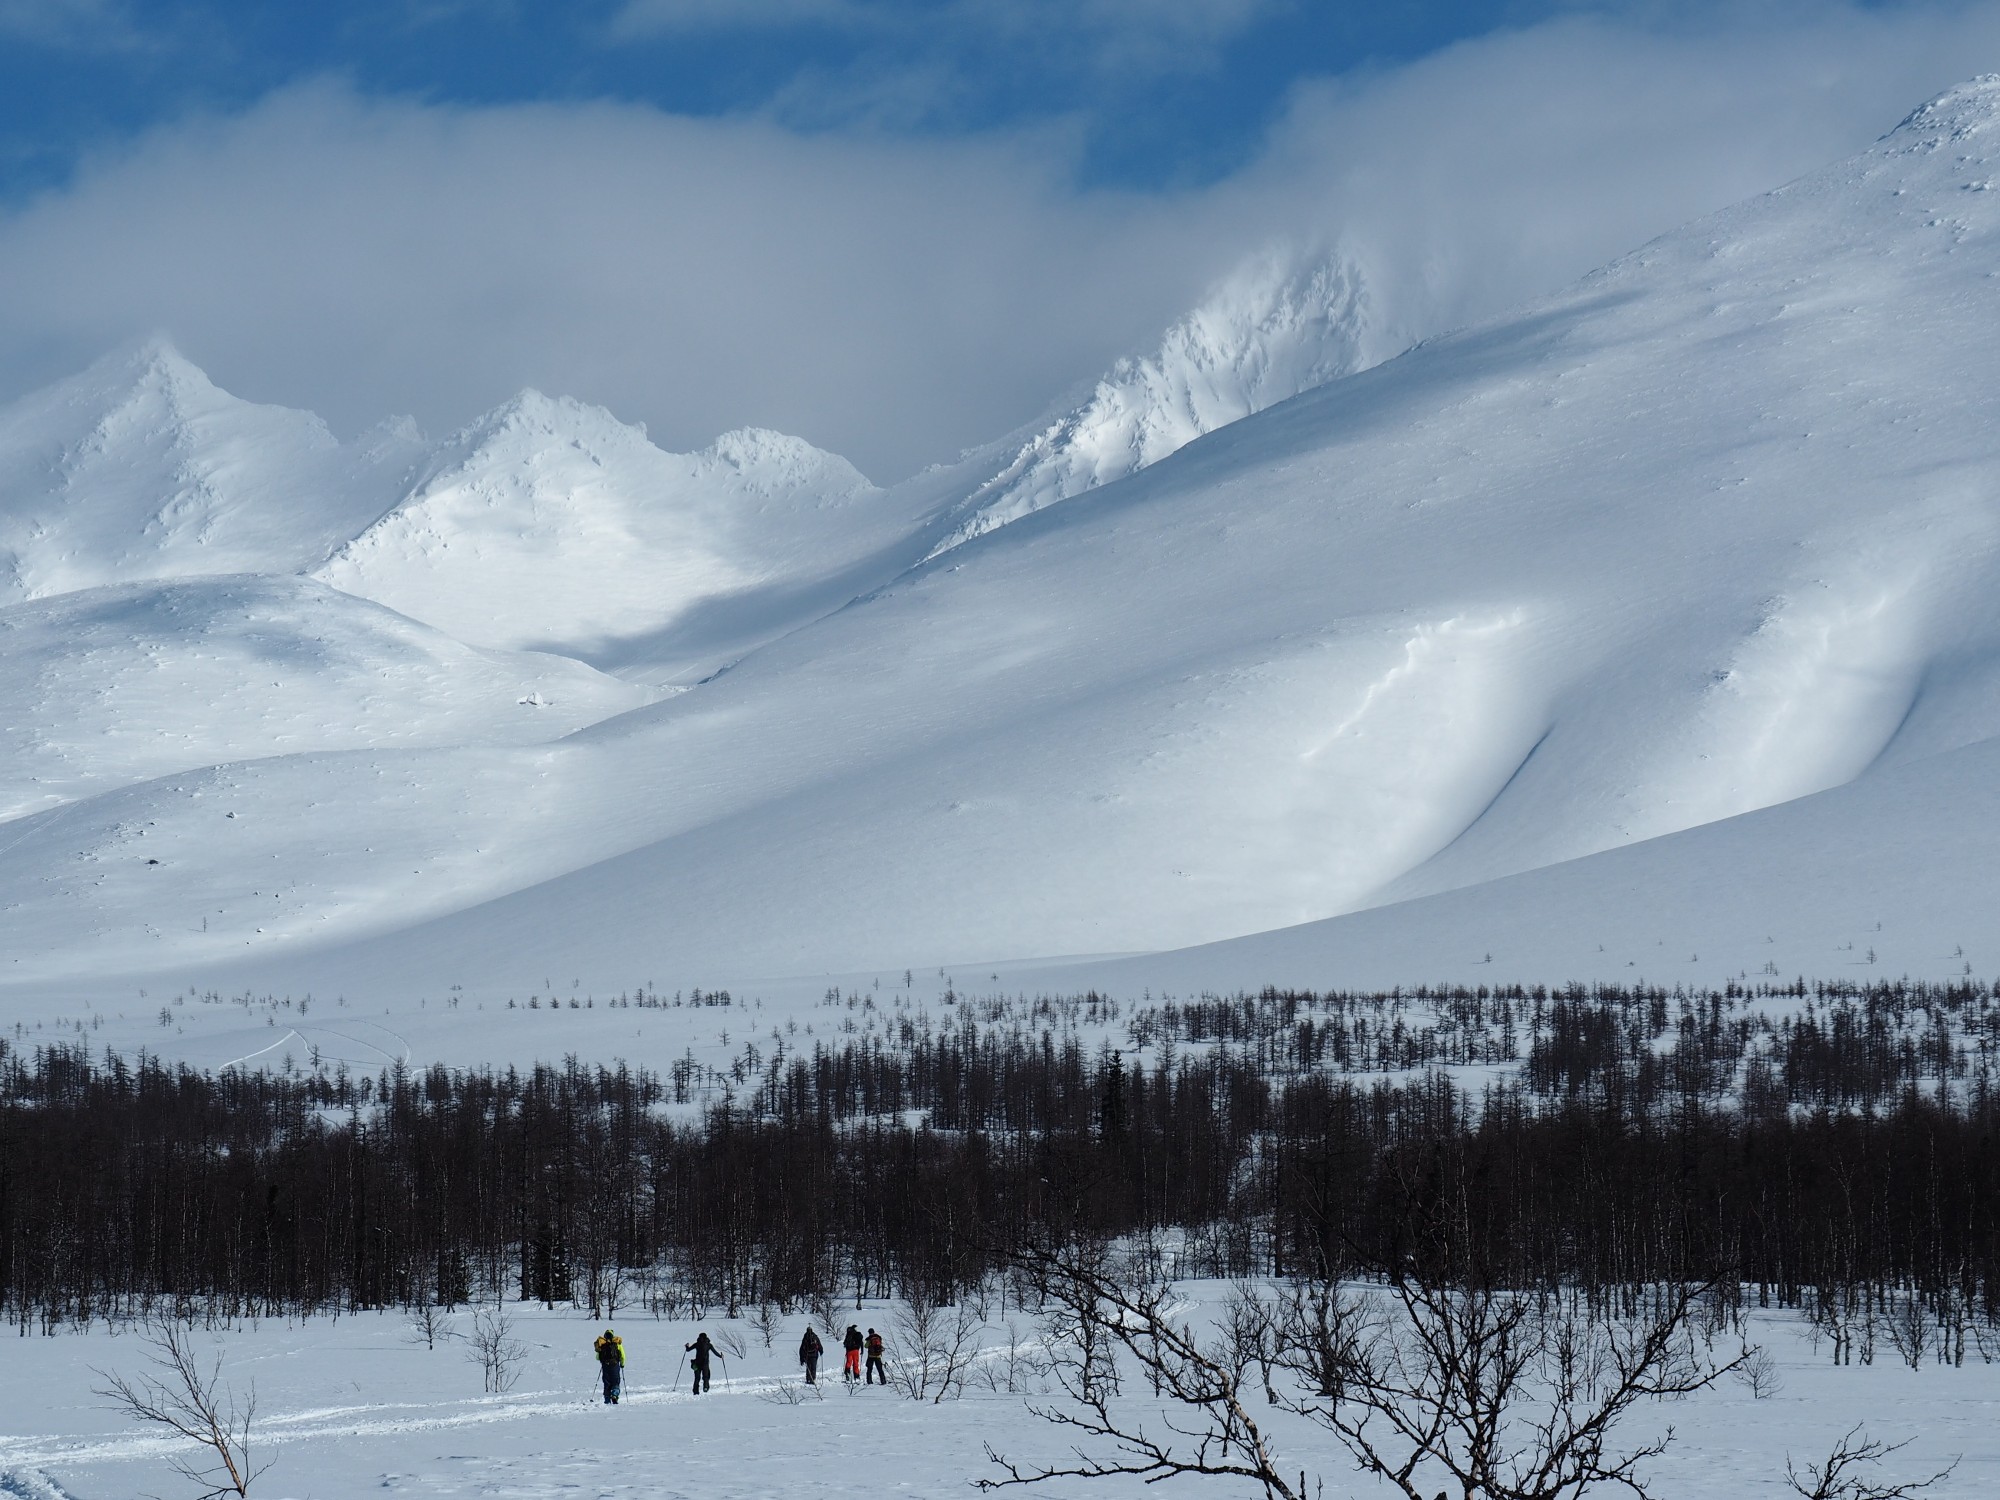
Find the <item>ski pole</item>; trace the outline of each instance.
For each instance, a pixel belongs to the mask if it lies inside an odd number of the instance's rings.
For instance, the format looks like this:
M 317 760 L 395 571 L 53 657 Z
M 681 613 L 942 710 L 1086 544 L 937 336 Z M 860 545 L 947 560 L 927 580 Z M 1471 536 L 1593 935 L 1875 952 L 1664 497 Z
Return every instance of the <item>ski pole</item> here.
M 684 1350 L 682 1359 L 678 1367 L 671 1390 L 677 1393 L 679 1377 L 686 1367 L 687 1357 Z
M 733 1390 L 733 1377 L 730 1372 L 727 1359 L 718 1352 L 715 1357 L 723 1362 L 725 1373 L 725 1385 L 727 1390 Z

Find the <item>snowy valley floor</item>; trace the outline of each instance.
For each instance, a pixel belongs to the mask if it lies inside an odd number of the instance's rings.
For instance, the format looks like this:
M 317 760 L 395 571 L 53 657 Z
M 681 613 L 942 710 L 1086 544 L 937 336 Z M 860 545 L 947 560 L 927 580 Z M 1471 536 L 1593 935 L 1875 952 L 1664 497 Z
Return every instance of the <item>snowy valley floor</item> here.
M 643 1496 L 695 1500 L 806 1494 L 830 1497 L 964 1495 L 990 1469 L 983 1444 L 1025 1459 L 1063 1459 L 1063 1436 L 1025 1411 L 1030 1396 L 977 1388 L 941 1405 L 918 1404 L 880 1389 L 848 1392 L 831 1380 L 824 1399 L 788 1405 L 773 1390 L 798 1378 L 790 1357 L 804 1318 L 788 1318 L 768 1354 L 753 1328 L 737 1322 L 749 1350 L 709 1397 L 694 1398 L 675 1372 L 693 1325 L 620 1319 L 632 1362 L 624 1405 L 600 1405 L 589 1347 L 594 1325 L 577 1313 L 528 1307 L 517 1314 L 530 1355 L 511 1393 L 487 1397 L 460 1343 L 424 1349 L 398 1314 L 267 1322 L 215 1336 L 230 1379 L 256 1383 L 262 1456 L 275 1462 L 254 1495 L 332 1500 L 365 1494 L 495 1497 L 500 1500 Z M 1786 1454 L 1816 1458 L 1846 1428 L 1863 1421 L 1876 1438 L 1911 1444 L 1889 1460 L 1880 1477 L 1921 1478 L 1962 1454 L 1952 1476 L 1925 1493 L 1943 1499 L 2000 1494 L 2000 1365 L 1908 1368 L 1885 1346 L 1872 1366 L 1834 1367 L 1789 1318 L 1764 1317 L 1754 1331 L 1780 1363 L 1782 1388 L 1760 1400 L 1735 1380 L 1690 1401 L 1643 1412 L 1640 1422 L 1671 1422 L 1679 1436 L 1652 1468 L 1661 1497 L 1782 1496 Z M 116 1418 L 92 1392 L 96 1369 L 136 1374 L 144 1360 L 139 1339 L 101 1329 L 88 1335 L 8 1338 L 0 1372 L 0 1494 L 18 1500 L 111 1500 L 192 1493 L 165 1469 L 166 1444 Z M 1356 1476 L 1321 1433 L 1280 1425 L 1285 1460 L 1317 1475 L 1335 1500 L 1389 1493 Z M 1136 1481 L 1054 1482 L 1023 1493 L 1057 1497 L 1159 1495 Z M 1172 1495 L 1250 1496 L 1256 1489 L 1239 1480 L 1178 1480 L 1164 1487 Z M 1189 1290 L 1206 1301 L 1226 1290 L 1206 1283 Z M 884 1325 L 884 1310 L 871 1304 L 859 1317 Z

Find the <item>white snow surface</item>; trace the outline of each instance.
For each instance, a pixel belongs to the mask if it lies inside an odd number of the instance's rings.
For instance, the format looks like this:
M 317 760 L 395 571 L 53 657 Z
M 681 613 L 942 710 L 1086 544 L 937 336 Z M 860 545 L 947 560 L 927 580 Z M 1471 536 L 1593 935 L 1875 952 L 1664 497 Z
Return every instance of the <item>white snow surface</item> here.
M 55 806 L 105 790 L 211 764 L 314 750 L 547 741 L 599 719 L 657 700 L 660 694 L 562 657 L 475 649 L 392 611 L 305 579 L 264 575 L 227 575 L 160 583 L 109 585 L 0 609 L 0 698 L 9 708 L 0 728 L 0 820 Z
M 1629 977 L 1645 943 L 1756 972 L 1748 943 L 1845 964 L 1858 922 L 1912 923 L 1895 963 L 1956 966 L 1991 892 L 1992 750 L 2000 720 L 2000 78 L 1951 91 L 1861 156 L 1665 237 L 1561 294 L 1223 426 L 1154 464 L 970 539 L 929 560 L 969 464 L 884 492 L 804 446 L 757 434 L 676 458 L 594 409 L 528 395 L 445 446 L 398 505 L 316 575 L 467 640 L 544 647 L 689 691 L 526 748 L 494 735 L 420 747 L 223 747 L 201 768 L 122 786 L 0 828 L 0 939 L 18 992 L 139 981 L 503 992 L 556 972 L 604 990 L 643 974 L 718 980 L 1242 944 L 1185 958 L 1188 974 L 1286 964 L 1324 986 L 1365 974 L 1417 980 L 1492 955 L 1516 979 L 1596 953 Z
M 999 1379 L 1002 1351 L 983 1361 L 1000 1390 L 976 1376 L 964 1398 L 933 1405 L 827 1380 L 823 1399 L 782 1400 L 801 1385 L 793 1353 L 806 1319 L 785 1317 L 769 1352 L 748 1323 L 710 1319 L 708 1330 L 745 1337 L 744 1356 L 720 1361 L 712 1392 L 696 1398 L 678 1364 L 697 1327 L 624 1311 L 615 1322 L 628 1352 L 624 1398 L 615 1408 L 599 1403 L 590 1341 L 602 1323 L 532 1305 L 511 1307 L 527 1355 L 513 1390 L 490 1396 L 456 1338 L 427 1349 L 395 1313 L 265 1322 L 196 1337 L 201 1352 L 219 1354 L 225 1384 L 258 1400 L 252 1460 L 272 1466 L 252 1492 L 269 1500 L 335 1500 L 364 1494 L 533 1500 L 586 1495 L 597 1500 L 757 1500 L 804 1491 L 833 1500 L 965 1495 L 975 1479 L 996 1477 L 986 1445 L 1024 1463 L 1070 1461 L 1073 1435 L 1036 1419 L 1026 1404 L 1050 1400 L 1046 1382 L 1030 1374 L 1013 1393 Z M 1910 1444 L 1863 1477 L 1909 1482 L 1958 1464 L 1927 1496 L 1955 1500 L 1992 1494 L 2000 1474 L 1990 1412 L 2000 1396 L 2000 1370 L 1980 1362 L 1909 1370 L 1885 1348 L 1874 1365 L 1835 1366 L 1790 1316 L 1754 1316 L 1748 1333 L 1774 1355 L 1778 1390 L 1757 1401 L 1735 1380 L 1673 1405 L 1642 1405 L 1616 1436 L 1640 1441 L 1672 1424 L 1674 1442 L 1644 1468 L 1662 1499 L 1786 1496 L 1785 1460 L 1815 1461 L 1857 1421 L 1882 1442 Z M 136 1376 L 146 1365 L 138 1338 L 99 1327 L 89 1335 L 12 1339 L 0 1372 L 0 1496 L 22 1500 L 112 1500 L 184 1493 L 165 1466 L 182 1449 L 104 1409 L 101 1370 Z M 1385 1498 L 1315 1427 L 1258 1412 L 1285 1465 L 1323 1479 L 1328 1497 Z M 1163 1492 L 1134 1479 L 1052 1483 L 1033 1490 L 1057 1500 L 1135 1500 Z M 1186 1282 L 1184 1316 L 1207 1327 L 1231 1289 L 1222 1283 Z M 1157 1422 L 1165 1412 L 1129 1374 L 1120 1413 Z M 1246 1495 L 1231 1481 L 1185 1480 L 1166 1493 Z M 1033 1317 L 995 1312 L 989 1343 L 1002 1343 L 1007 1320 L 1032 1342 Z M 853 1316 L 895 1334 L 889 1308 L 873 1301 Z M 462 1309 L 447 1325 L 461 1337 L 471 1320 Z

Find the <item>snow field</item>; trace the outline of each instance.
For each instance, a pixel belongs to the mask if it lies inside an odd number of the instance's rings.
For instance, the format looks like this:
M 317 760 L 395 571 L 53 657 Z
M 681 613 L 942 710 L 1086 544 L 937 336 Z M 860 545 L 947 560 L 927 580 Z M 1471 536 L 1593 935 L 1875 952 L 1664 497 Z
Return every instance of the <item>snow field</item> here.
M 601 1405 L 589 1340 L 603 1326 L 572 1310 L 511 1305 L 528 1357 L 511 1392 L 489 1397 L 459 1344 L 422 1348 L 399 1313 L 375 1313 L 238 1327 L 214 1336 L 229 1380 L 256 1384 L 262 1452 L 277 1463 L 255 1494 L 328 1500 L 365 1493 L 502 1496 L 522 1500 L 577 1494 L 723 1500 L 788 1493 L 953 1495 L 988 1473 L 983 1444 L 1021 1460 L 1066 1458 L 1065 1435 L 1025 1411 L 1043 1381 L 1024 1375 L 1027 1391 L 1007 1393 L 999 1350 L 986 1361 L 1000 1390 L 976 1376 L 962 1399 L 921 1405 L 882 1389 L 842 1390 L 836 1355 L 823 1400 L 780 1401 L 776 1391 L 799 1381 L 794 1354 L 805 1316 L 785 1317 L 769 1353 L 750 1324 L 714 1319 L 701 1326 L 742 1335 L 747 1353 L 700 1399 L 674 1373 L 696 1326 L 624 1313 L 612 1321 L 628 1345 L 627 1395 L 616 1409 Z M 1650 1470 L 1666 1500 L 1784 1494 L 1784 1456 L 1815 1457 L 1857 1421 L 1886 1441 L 1914 1440 L 1884 1470 L 1885 1477 L 1921 1478 L 1961 1455 L 1956 1472 L 1930 1492 L 1946 1500 L 1989 1494 L 2000 1481 L 2000 1372 L 1985 1363 L 1910 1369 L 1884 1348 L 1873 1365 L 1834 1366 L 1788 1316 L 1757 1316 L 1753 1336 L 1776 1356 L 1782 1384 L 1763 1400 L 1735 1380 L 1686 1401 L 1642 1410 L 1627 1435 L 1643 1435 L 1642 1423 L 1673 1425 L 1677 1438 Z M 92 1367 L 134 1373 L 144 1360 L 137 1338 L 99 1328 L 91 1334 L 13 1340 L 0 1380 L 0 1494 L 115 1500 L 147 1491 L 171 1495 L 162 1440 L 122 1424 L 91 1395 Z M 1328 1496 L 1369 1500 L 1388 1492 L 1364 1481 L 1314 1428 L 1278 1426 L 1284 1459 L 1324 1479 Z M 1137 1481 L 1055 1482 L 1039 1489 L 1052 1497 L 1157 1494 Z M 1210 1314 L 1230 1290 L 1220 1283 L 1189 1283 L 1190 1317 Z M 1181 1480 L 1173 1488 L 1189 1495 L 1247 1493 L 1233 1482 Z M 893 1310 L 872 1302 L 853 1317 L 887 1331 Z M 1156 1409 L 1139 1382 L 1128 1382 L 1136 1410 Z

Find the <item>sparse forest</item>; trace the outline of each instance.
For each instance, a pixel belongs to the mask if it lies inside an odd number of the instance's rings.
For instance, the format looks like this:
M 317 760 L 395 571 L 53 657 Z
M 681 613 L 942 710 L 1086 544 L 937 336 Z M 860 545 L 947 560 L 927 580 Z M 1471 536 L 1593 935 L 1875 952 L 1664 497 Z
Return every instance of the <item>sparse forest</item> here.
M 1333 1279 L 1438 1273 L 1456 1284 L 1577 1290 L 1611 1301 L 1663 1283 L 1712 1285 L 1715 1300 L 1803 1308 L 1841 1359 L 1960 1360 L 2000 1353 L 1999 986 L 1964 984 L 1741 987 L 1712 991 L 1592 988 L 1249 995 L 1122 1006 L 1101 996 L 976 999 L 880 1014 L 875 999 L 829 992 L 817 1039 L 771 1030 L 721 1067 L 688 1059 L 663 1073 L 578 1064 L 503 1070 L 200 1072 L 147 1057 L 92 1056 L 84 1045 L 0 1046 L 0 1309 L 25 1335 L 155 1310 L 232 1317 L 531 1300 L 674 1315 L 891 1295 L 947 1306 L 1021 1249 L 1136 1239 L 1154 1247 L 1162 1275 Z M 859 1036 L 842 1023 L 869 1010 L 881 1024 Z M 1435 1244 L 1453 1246 L 1450 1267 L 1421 1264 Z

